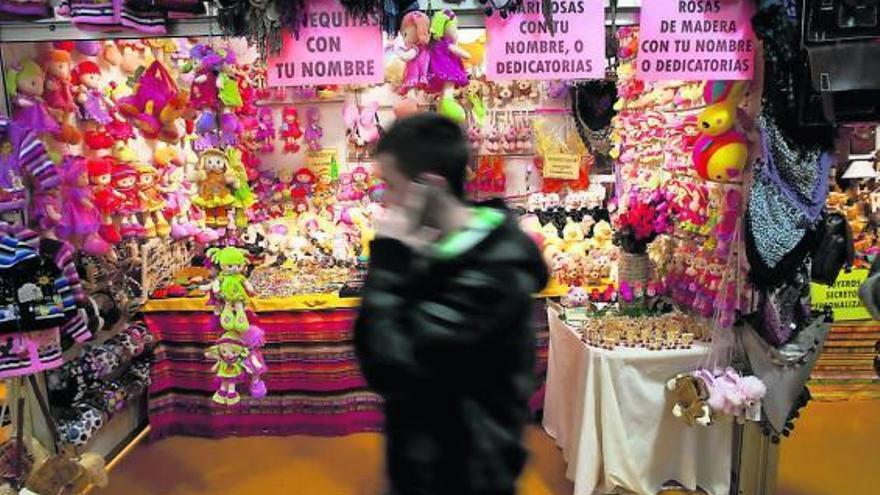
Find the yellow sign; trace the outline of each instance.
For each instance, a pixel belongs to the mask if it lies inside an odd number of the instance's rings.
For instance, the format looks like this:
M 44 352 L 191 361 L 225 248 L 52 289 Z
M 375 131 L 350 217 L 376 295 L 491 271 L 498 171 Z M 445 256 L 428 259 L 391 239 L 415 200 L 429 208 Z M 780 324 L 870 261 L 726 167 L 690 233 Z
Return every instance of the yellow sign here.
M 830 287 L 825 285 L 815 283 L 811 284 L 811 296 L 813 309 L 821 311 L 827 306 L 831 306 L 835 321 L 870 320 L 871 316 L 860 300 L 858 292 L 861 285 L 866 279 L 869 271 L 865 269 L 853 270 L 849 273 L 842 271 L 839 275 L 834 285 Z
M 549 153 L 544 156 L 543 173 L 543 177 L 552 179 L 575 180 L 579 178 L 581 159 L 580 155 L 560 153 Z
M 318 176 L 330 173 L 331 164 L 337 160 L 337 149 L 324 149 L 317 151 L 311 151 L 306 154 L 306 166 Z

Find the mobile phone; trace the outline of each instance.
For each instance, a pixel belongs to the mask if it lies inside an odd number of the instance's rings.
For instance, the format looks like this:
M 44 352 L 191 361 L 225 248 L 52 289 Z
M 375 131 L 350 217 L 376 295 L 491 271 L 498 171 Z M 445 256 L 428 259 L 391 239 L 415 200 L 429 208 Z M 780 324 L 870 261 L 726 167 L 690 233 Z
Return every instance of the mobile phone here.
M 446 192 L 446 184 L 445 180 L 438 176 L 431 174 L 422 174 L 412 181 L 407 197 L 406 204 L 406 208 L 411 232 L 417 231 L 424 226 L 431 226 L 431 216 L 433 209 L 437 207 L 439 197 Z

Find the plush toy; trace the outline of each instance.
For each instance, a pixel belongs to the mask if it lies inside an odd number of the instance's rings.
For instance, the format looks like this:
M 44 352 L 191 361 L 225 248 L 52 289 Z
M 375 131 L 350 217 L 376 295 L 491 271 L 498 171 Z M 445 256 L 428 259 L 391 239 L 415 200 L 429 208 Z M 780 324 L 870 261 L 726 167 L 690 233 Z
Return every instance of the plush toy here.
M 590 248 L 598 250 L 609 251 L 614 249 L 613 242 L 613 230 L 609 222 L 603 220 L 596 223 L 593 227 L 593 236 Z
M 405 14 L 401 21 L 400 32 L 403 46 L 398 55 L 406 64 L 401 85 L 399 90 L 401 94 L 410 95 L 416 90 L 426 89 L 428 82 L 428 74 L 431 52 L 429 43 L 431 39 L 430 26 L 431 22 L 427 15 L 417 9 Z
M 206 358 L 216 361 L 211 370 L 220 381 L 219 388 L 212 397 L 213 401 L 222 405 L 234 405 L 240 403 L 240 396 L 236 389 L 237 383 L 246 372 L 245 364 L 250 354 L 248 349 L 240 339 L 234 335 L 224 334 L 215 345 L 209 347 L 205 354 Z
M 111 121 L 108 103 L 105 99 L 102 91 L 101 74 L 99 66 L 94 62 L 86 60 L 77 64 L 72 72 L 73 91 L 76 96 L 76 100 L 80 107 L 80 116 L 84 121 L 105 125 Z
M 571 286 L 562 300 L 562 305 L 569 308 L 582 307 L 586 306 L 589 302 L 589 294 L 583 287 L 575 286 Z
M 260 146 L 260 150 L 264 153 L 273 153 L 275 149 L 275 142 L 276 134 L 274 124 L 273 115 L 271 109 L 267 107 L 260 107 L 257 114 L 258 126 L 255 137 Z
M 741 192 L 736 189 L 730 189 L 725 194 L 723 210 L 721 212 L 720 220 L 714 228 L 714 232 L 717 243 L 715 250 L 715 254 L 725 260 L 730 253 L 730 248 L 735 236 L 742 200 Z
M 252 397 L 257 399 L 265 397 L 267 393 L 266 383 L 261 378 L 268 370 L 268 368 L 262 354 L 261 349 L 265 343 L 265 334 L 261 327 L 254 325 L 250 325 L 248 329 L 242 336 L 241 340 L 247 348 L 249 352 L 244 362 L 244 368 L 251 377 L 249 388 L 249 392 Z
M 747 89 L 747 81 L 712 81 L 707 83 L 704 92 L 704 99 L 709 105 L 699 116 L 698 127 L 702 135 L 695 143 L 692 155 L 697 172 L 703 179 L 721 182 L 740 181 L 748 156 L 748 143 L 744 135 L 734 129 L 737 113 L 737 108 Z
M 46 69 L 45 89 L 43 94 L 43 98 L 47 106 L 61 127 L 60 133 L 57 137 L 61 141 L 68 144 L 79 144 L 82 139 L 82 134 L 71 121 L 72 115 L 77 109 L 73 99 L 71 79 L 71 57 L 68 51 L 54 49 L 49 51 L 43 62 Z
M 498 81 L 494 83 L 493 90 L 493 102 L 495 107 L 499 107 L 504 106 L 512 102 L 514 96 L 513 83 L 509 81 Z
M 141 201 L 138 192 L 138 176 L 136 168 L 126 161 L 117 161 L 114 166 L 112 175 L 113 181 L 113 188 L 121 198 L 119 206 L 114 212 L 120 226 L 122 236 L 126 238 L 142 237 L 146 232 L 138 220 L 137 214 L 141 212 Z
M 430 29 L 432 41 L 430 48 L 429 70 L 427 78 L 429 91 L 442 94 L 438 105 L 438 113 L 460 124 L 465 122 L 466 116 L 464 109 L 456 100 L 454 96 L 454 88 L 467 86 L 469 80 L 463 61 L 470 59 L 470 54 L 458 45 L 458 20 L 456 14 L 451 10 L 447 9 L 435 13 L 431 21 Z
M 313 106 L 308 108 L 306 114 L 307 122 L 304 137 L 310 151 L 317 151 L 321 149 L 321 139 L 323 136 L 323 130 L 320 124 L 320 111 L 318 107 Z
M 347 128 L 347 133 L 349 144 L 351 147 L 349 153 L 358 158 L 369 156 L 371 153 L 371 146 L 377 142 L 381 136 L 381 131 L 378 124 L 378 118 L 377 114 L 379 106 L 378 100 L 366 104 L 361 108 L 351 102 L 347 102 L 343 109 L 343 118 Z
M 171 218 L 170 227 L 170 234 L 173 239 L 177 240 L 189 238 L 197 234 L 198 230 L 191 221 L 190 217 L 192 190 L 192 184 L 188 181 L 184 168 L 171 162 L 164 168 L 162 185 L 160 185 L 160 191 L 165 194 L 165 215 Z
M 212 285 L 212 292 L 221 304 L 220 311 L 220 322 L 223 329 L 241 334 L 249 328 L 249 324 L 245 308 L 254 290 L 244 273 L 248 265 L 247 252 L 239 248 L 228 246 L 223 248 L 210 248 L 205 252 L 211 262 L 218 266 L 220 271 Z
M 709 390 L 703 380 L 690 374 L 679 374 L 667 382 L 667 389 L 672 392 L 675 402 L 672 412 L 674 416 L 681 419 L 689 426 L 699 425 L 708 426 L 711 421 L 711 411 L 707 401 L 709 397 Z
M 206 216 L 205 222 L 208 227 L 225 227 L 229 224 L 228 215 L 228 210 L 235 200 L 231 192 L 237 188 L 235 176 L 229 169 L 229 159 L 226 153 L 216 149 L 210 149 L 203 152 L 199 159 L 197 178 L 198 193 L 193 199 L 193 203 L 203 208 Z
M 565 226 L 563 230 L 563 249 L 566 253 L 581 254 L 585 254 L 587 249 L 587 245 L 585 241 L 585 236 L 580 223 L 576 222 L 571 218 L 568 218 Z
M 145 235 L 150 238 L 158 236 L 167 238 L 172 230 L 163 213 L 166 204 L 158 183 L 158 172 L 154 167 L 148 164 L 140 164 L 138 167 L 138 195 L 140 200 L 143 219 L 143 226 L 145 230 Z
M 299 120 L 297 108 L 289 105 L 282 110 L 282 122 L 279 134 L 284 143 L 283 150 L 286 153 L 298 153 L 301 147 L 298 142 L 303 135 Z
M 114 225 L 112 216 L 125 198 L 122 194 L 116 191 L 112 185 L 112 174 L 115 162 L 112 158 L 107 157 L 95 159 L 89 159 L 86 164 L 95 206 L 99 212 L 101 224 L 98 233 L 106 241 L 112 244 L 118 243 L 121 239 L 121 235 Z
M 177 85 L 164 66 L 158 61 L 154 61 L 141 75 L 135 87 L 133 95 L 121 98 L 117 101 L 120 112 L 142 131 L 145 137 L 152 139 L 160 138 L 168 142 L 176 142 L 180 137 L 180 132 L 175 123 L 182 115 L 188 106 L 189 96 L 187 92 L 178 89 Z
M 227 153 L 228 159 L 228 168 L 233 178 L 233 196 L 234 200 L 232 204 L 234 211 L 234 226 L 242 230 L 248 226 L 248 219 L 247 212 L 257 201 L 256 197 L 250 187 L 246 170 L 243 163 L 241 150 L 237 148 L 230 148 Z
M 111 247 L 98 235 L 101 224 L 100 213 L 96 206 L 94 194 L 89 185 L 89 178 L 86 159 L 70 157 L 65 160 L 61 173 L 62 177 L 61 194 L 62 205 L 61 216 L 56 231 L 59 237 L 69 241 L 89 254 L 99 256 L 106 254 Z
M 50 115 L 43 99 L 43 95 L 45 88 L 45 74 L 41 66 L 32 60 L 26 59 L 21 62 L 19 68 L 14 68 L 7 73 L 6 84 L 7 93 L 12 99 L 14 107 L 13 120 L 23 128 L 32 130 L 37 133 L 57 135 L 61 129 L 57 122 Z

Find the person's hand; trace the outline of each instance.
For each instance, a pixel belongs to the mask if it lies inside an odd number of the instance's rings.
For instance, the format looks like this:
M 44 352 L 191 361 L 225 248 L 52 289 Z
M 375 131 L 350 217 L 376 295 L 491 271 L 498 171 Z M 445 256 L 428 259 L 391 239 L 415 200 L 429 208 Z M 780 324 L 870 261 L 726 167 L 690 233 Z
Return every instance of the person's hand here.
M 381 218 L 376 223 L 376 237 L 396 239 L 417 252 L 423 252 L 438 239 L 440 232 L 434 228 L 418 224 L 418 216 L 401 207 L 391 207 L 386 209 Z

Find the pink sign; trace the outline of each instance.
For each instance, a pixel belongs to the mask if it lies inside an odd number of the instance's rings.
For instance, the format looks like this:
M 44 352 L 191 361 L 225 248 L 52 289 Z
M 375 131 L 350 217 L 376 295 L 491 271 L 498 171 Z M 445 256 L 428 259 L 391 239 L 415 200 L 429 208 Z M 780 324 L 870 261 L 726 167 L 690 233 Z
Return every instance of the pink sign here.
M 542 9 L 542 0 L 524 0 L 518 10 L 504 19 L 496 14 L 486 19 L 487 37 L 487 77 L 491 80 L 529 79 L 534 80 L 569 79 L 588 79 L 605 78 L 605 54 L 604 0 L 552 0 L 552 24 L 555 29 L 554 35 L 546 22 Z
M 748 80 L 753 77 L 754 63 L 755 37 L 751 27 L 752 3 L 744 0 L 647 0 L 642 2 L 637 63 L 639 77 L 645 80 Z
M 292 86 L 326 84 L 368 84 L 381 83 L 384 79 L 383 45 L 379 14 L 357 15 L 348 13 L 337 0 L 310 0 L 307 5 L 308 10 L 298 36 L 285 29 L 282 49 L 279 55 L 268 57 L 268 82 L 270 86 Z

